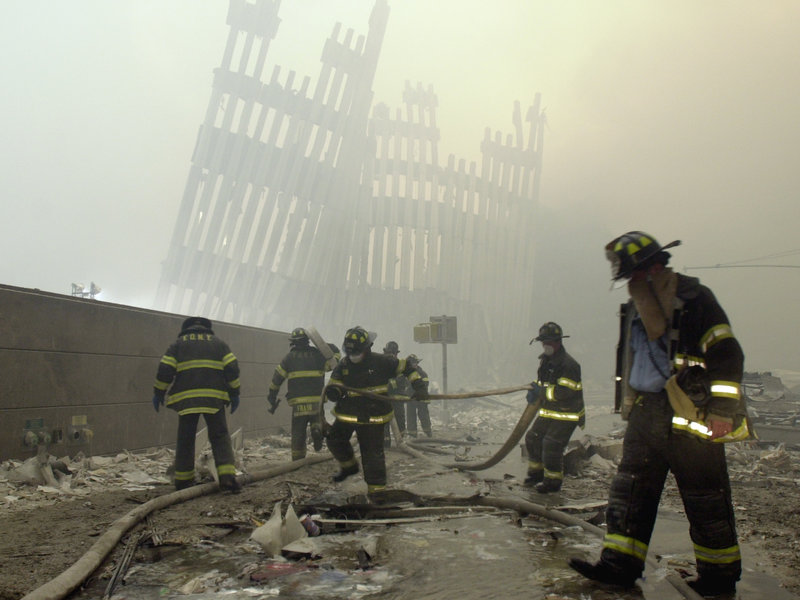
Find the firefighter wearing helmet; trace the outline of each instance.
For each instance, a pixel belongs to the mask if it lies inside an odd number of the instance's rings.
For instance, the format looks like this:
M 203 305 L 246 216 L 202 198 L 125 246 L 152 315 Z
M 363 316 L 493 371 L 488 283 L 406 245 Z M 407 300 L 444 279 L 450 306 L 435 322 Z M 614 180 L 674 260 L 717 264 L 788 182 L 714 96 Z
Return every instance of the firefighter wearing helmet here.
M 585 426 L 585 411 L 583 397 L 580 364 L 565 350 L 562 340 L 567 337 L 556 322 L 547 322 L 540 327 L 538 336 L 530 342 L 541 342 L 543 348 L 537 374 L 537 380 L 533 382 L 527 396 L 528 403 L 541 402 L 537 417 L 525 438 L 526 447 L 529 460 L 525 485 L 532 486 L 540 493 L 559 492 L 564 478 L 563 453 L 576 426 Z
M 314 451 L 320 451 L 323 446 L 323 436 L 319 412 L 321 394 L 324 386 L 324 377 L 326 370 L 330 370 L 326 365 L 326 360 L 321 351 L 309 343 L 309 338 L 305 329 L 298 327 L 293 330 L 289 337 L 290 349 L 275 369 L 269 388 L 267 398 L 271 407 L 269 412 L 274 413 L 280 401 L 277 397 L 278 392 L 284 381 L 288 380 L 286 398 L 292 409 L 291 436 L 291 448 L 292 460 L 300 460 L 305 458 L 307 450 L 307 433 L 310 428 Z M 338 356 L 338 348 L 329 343 L 334 356 Z
M 404 377 L 390 379 L 388 387 L 388 394 L 398 400 L 392 400 L 392 407 L 394 412 L 394 416 L 401 436 L 406 432 L 406 404 L 413 393 L 411 386 Z M 390 355 L 396 358 L 399 356 L 399 344 L 392 340 L 387 342 L 383 349 L 383 353 Z M 391 424 L 387 423 L 384 427 L 384 447 L 387 448 L 391 447 Z
M 372 340 L 370 335 L 364 328 L 356 326 L 346 332 L 343 344 L 344 357 L 333 370 L 326 391 L 326 398 L 336 404 L 333 410 L 335 418 L 328 436 L 328 447 L 340 466 L 340 472 L 333 477 L 333 482 L 339 482 L 357 473 L 359 469 L 350 440 L 353 433 L 357 435 L 368 496 L 377 502 L 386 486 L 387 480 L 383 440 L 383 427 L 394 417 L 390 400 L 371 397 L 360 392 L 367 392 L 386 396 L 390 379 L 405 376 L 411 384 L 416 399 L 427 399 L 427 384 L 418 371 L 407 364 L 406 360 L 389 355 L 371 352 Z M 339 385 L 351 388 L 345 392 Z
M 608 525 L 599 562 L 592 563 L 580 558 L 570 558 L 570 566 L 586 577 L 601 582 L 633 587 L 642 573 L 667 473 L 673 473 L 684 503 L 695 553 L 697 577 L 687 583 L 701 595 L 732 594 L 741 573 L 741 560 L 723 442 L 744 439 L 749 436 L 740 386 L 743 372 L 743 353 L 726 315 L 712 292 L 695 278 L 676 273 L 668 266 L 670 255 L 666 249 L 679 245 L 678 240 L 662 247 L 653 236 L 641 231 L 631 231 L 612 240 L 605 248 L 615 282 L 627 283 L 631 299 L 621 307 L 621 334 L 617 354 L 617 396 L 615 408 L 628 423 L 623 444 L 623 455 L 610 489 L 606 518 Z

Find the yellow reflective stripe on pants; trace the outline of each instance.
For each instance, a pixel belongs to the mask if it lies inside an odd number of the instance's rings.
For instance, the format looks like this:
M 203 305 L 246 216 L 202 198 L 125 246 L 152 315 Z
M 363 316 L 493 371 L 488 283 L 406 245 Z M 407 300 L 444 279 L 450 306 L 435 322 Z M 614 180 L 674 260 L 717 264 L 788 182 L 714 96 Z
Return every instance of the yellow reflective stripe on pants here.
M 195 476 L 195 470 L 189 471 L 176 471 L 173 478 L 177 481 L 190 481 L 194 480 Z
M 236 475 L 236 470 L 235 465 L 229 464 L 224 464 L 220 465 L 217 465 L 217 471 L 218 475 Z
M 632 556 L 644 562 L 648 551 L 648 545 L 640 541 L 633 538 L 624 536 L 617 534 L 606 534 L 603 543 L 603 547 L 615 551 Z
M 742 560 L 738 544 L 727 548 L 715 549 L 704 547 L 694 544 L 694 551 L 696 560 L 714 564 L 727 564 Z

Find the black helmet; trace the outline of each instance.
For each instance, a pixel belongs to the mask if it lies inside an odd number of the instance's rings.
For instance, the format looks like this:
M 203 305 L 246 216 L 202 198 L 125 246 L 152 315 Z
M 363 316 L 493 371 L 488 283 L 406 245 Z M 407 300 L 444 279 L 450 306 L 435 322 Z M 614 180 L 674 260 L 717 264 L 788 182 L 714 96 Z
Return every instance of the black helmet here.
M 350 329 L 346 332 L 343 344 L 344 354 L 353 355 L 361 354 L 370 348 L 372 344 L 369 333 L 359 325 Z
M 421 359 L 414 354 L 409 354 L 407 358 L 406 359 L 407 364 L 408 364 L 413 367 L 416 367 L 422 359 Z
M 652 235 L 639 231 L 631 231 L 616 238 L 606 245 L 606 256 L 612 264 L 612 280 L 617 281 L 630 279 L 635 270 L 645 268 L 655 263 L 660 262 L 666 264 L 671 256 L 665 249 L 680 245 L 680 240 L 676 240 L 662 247 Z
M 395 341 L 389 341 L 383 349 L 383 353 L 397 355 L 399 352 L 399 344 Z
M 306 345 L 309 343 L 309 339 L 305 329 L 299 327 L 294 329 L 291 333 L 289 337 L 290 343 L 292 345 Z
M 184 320 L 181 327 L 181 331 L 186 330 L 192 327 L 199 326 L 208 329 L 212 329 L 212 322 L 208 319 L 204 317 L 194 316 L 193 317 L 189 317 Z
M 539 328 L 538 336 L 531 341 L 543 342 L 550 341 L 559 341 L 563 338 L 570 337 L 564 335 L 561 327 L 556 322 L 547 322 Z

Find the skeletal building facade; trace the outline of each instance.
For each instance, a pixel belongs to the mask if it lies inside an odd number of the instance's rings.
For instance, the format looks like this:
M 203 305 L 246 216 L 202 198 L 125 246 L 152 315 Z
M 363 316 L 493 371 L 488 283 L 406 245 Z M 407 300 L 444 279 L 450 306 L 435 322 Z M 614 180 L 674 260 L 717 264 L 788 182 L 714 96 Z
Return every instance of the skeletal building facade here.
M 389 17 L 387 0 L 375 0 L 366 37 L 336 25 L 323 47 L 321 70 L 314 84 L 276 66 L 267 74 L 268 49 L 279 28 L 279 0 L 230 0 L 227 20 L 230 31 L 220 67 L 216 69 L 208 108 L 199 132 L 178 217 L 157 292 L 156 308 L 184 314 L 199 314 L 230 322 L 287 331 L 298 325 L 314 325 L 338 343 L 345 329 L 359 323 L 387 339 L 398 339 L 409 353 L 412 327 L 432 315 L 456 315 L 460 342 L 454 349 L 453 373 L 465 383 L 501 374 L 507 358 L 502 341 L 513 331 L 531 330 L 534 252 L 528 232 L 533 229 L 540 177 L 543 121 L 538 96 L 524 114 L 517 102 L 512 113 L 513 135 L 485 132 L 479 165 L 452 156 L 441 162 L 438 152 L 437 100 L 432 88 L 406 83 L 400 109 L 374 103 L 372 86 Z

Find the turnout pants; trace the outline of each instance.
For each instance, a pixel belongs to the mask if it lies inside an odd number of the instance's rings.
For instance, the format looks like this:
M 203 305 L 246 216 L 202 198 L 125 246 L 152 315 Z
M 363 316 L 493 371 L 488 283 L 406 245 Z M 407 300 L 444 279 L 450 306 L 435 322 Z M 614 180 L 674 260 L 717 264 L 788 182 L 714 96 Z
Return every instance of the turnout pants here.
M 413 400 L 408 403 L 407 409 L 408 413 L 407 424 L 407 430 L 411 433 L 417 434 L 417 417 L 424 433 L 430 437 L 432 434 L 431 423 L 428 402 Z
M 323 445 L 323 438 L 321 429 L 319 425 L 319 416 L 318 411 L 310 414 L 293 415 L 291 426 L 291 450 L 292 460 L 300 460 L 306 457 L 307 443 L 307 432 L 310 426 L 312 440 L 315 450 L 318 451 L 322 449 Z
M 195 479 L 194 463 L 195 459 L 195 440 L 200 414 L 194 413 L 179 416 L 175 460 L 175 484 L 179 489 L 192 484 Z M 214 414 L 202 413 L 208 430 L 208 437 L 219 477 L 228 476 L 235 476 L 235 458 L 227 425 L 225 412 L 223 408 Z
M 564 465 L 563 453 L 577 424 L 575 421 L 566 421 L 538 416 L 525 437 L 526 448 L 529 460 L 527 475 L 532 476 L 543 475 L 543 479 L 549 479 L 560 488 L 564 475 Z
M 394 418 L 396 419 L 400 433 L 404 433 L 406 429 L 406 418 L 405 407 L 406 401 L 391 401 L 392 408 L 394 413 Z M 391 422 L 384 424 L 384 441 L 385 447 L 390 447 L 391 443 Z
M 690 536 L 693 542 L 698 574 L 711 580 L 738 580 L 741 573 L 741 558 L 737 538 L 724 444 L 705 441 L 688 434 L 673 432 L 671 425 L 673 413 L 665 392 L 642 394 L 631 412 L 623 444 L 623 456 L 611 486 L 607 511 L 608 532 L 605 537 L 601 559 L 638 577 L 642 572 L 667 472 L 672 471 L 679 489 L 690 525 Z
M 344 422 L 337 418 L 331 427 L 327 441 L 329 449 L 343 470 L 350 468 L 357 465 L 350 439 L 355 431 L 359 445 L 364 479 L 368 487 L 368 492 L 374 492 L 385 488 L 387 480 L 383 440 L 383 424 L 360 424 Z

